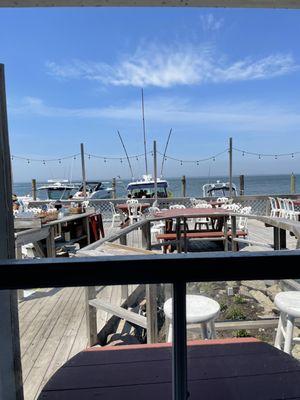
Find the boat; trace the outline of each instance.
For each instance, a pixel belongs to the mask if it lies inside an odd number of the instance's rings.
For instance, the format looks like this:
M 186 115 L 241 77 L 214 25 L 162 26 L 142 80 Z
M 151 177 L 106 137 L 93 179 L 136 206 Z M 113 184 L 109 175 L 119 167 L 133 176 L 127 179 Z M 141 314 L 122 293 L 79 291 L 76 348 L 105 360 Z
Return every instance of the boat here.
M 70 198 L 71 198 L 75 191 L 79 189 L 79 184 L 72 183 L 68 180 L 50 179 L 52 180 L 48 180 L 46 185 L 41 186 L 36 189 L 40 191 L 46 190 L 47 194 L 47 200 L 66 200 Z
M 151 175 L 143 175 L 141 180 L 134 181 L 130 182 L 127 187 L 128 196 L 134 198 L 151 198 L 155 197 L 155 182 Z M 168 189 L 168 183 L 166 180 L 158 178 L 157 181 L 157 198 L 165 198 L 169 197 L 170 193 L 167 189 Z
M 91 199 L 106 199 L 111 198 L 112 188 L 110 187 L 103 186 L 103 183 L 98 181 L 87 181 L 86 184 L 86 198 L 90 200 Z M 83 195 L 84 186 L 85 185 L 81 184 L 77 192 L 73 195 L 72 199 L 82 199 Z
M 204 184 L 202 188 L 203 192 L 203 197 L 223 197 L 236 196 L 237 194 L 237 190 L 236 186 L 233 182 L 232 185 L 232 193 L 230 196 L 230 186 L 229 182 L 222 182 L 218 180 L 214 183 L 210 183 Z

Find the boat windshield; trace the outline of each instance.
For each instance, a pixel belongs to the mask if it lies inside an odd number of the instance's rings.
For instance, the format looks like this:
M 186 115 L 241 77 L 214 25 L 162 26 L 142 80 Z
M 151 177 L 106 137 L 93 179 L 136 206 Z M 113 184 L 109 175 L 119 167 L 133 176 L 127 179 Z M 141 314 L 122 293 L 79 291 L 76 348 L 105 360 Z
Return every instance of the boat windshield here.
M 146 183 L 136 184 L 129 184 L 127 188 L 132 197 L 137 198 L 143 198 L 141 197 L 151 198 L 155 196 L 154 183 L 151 182 L 151 183 L 144 184 Z M 161 198 L 166 198 L 167 196 L 167 185 L 166 181 L 161 183 L 157 183 L 157 196 Z
M 48 198 L 48 199 L 53 200 L 67 200 L 71 194 L 71 192 L 74 190 L 70 188 L 66 188 L 62 189 L 63 188 L 55 189 L 52 188 L 47 190 Z

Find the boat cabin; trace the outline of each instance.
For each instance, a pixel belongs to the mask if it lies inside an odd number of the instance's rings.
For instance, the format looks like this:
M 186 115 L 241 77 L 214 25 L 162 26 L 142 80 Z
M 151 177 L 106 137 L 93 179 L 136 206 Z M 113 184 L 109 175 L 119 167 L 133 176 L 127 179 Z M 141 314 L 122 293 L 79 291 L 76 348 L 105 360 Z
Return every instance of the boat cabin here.
M 67 180 L 47 180 L 48 184 L 45 185 L 38 188 L 38 190 L 45 191 L 46 191 L 48 200 L 66 200 L 70 198 L 74 192 L 74 190 L 78 189 L 78 185 L 71 183 Z
M 128 195 L 134 198 L 153 198 L 155 195 L 155 183 L 151 176 L 143 176 L 143 179 L 139 181 L 130 182 L 127 186 Z M 168 198 L 168 182 L 165 180 L 157 179 L 157 198 Z
M 215 183 L 210 183 L 203 185 L 203 197 L 229 197 L 230 195 L 230 187 L 229 182 L 222 182 L 218 181 Z M 235 184 L 232 184 L 232 196 L 236 196 L 237 194 L 237 189 Z

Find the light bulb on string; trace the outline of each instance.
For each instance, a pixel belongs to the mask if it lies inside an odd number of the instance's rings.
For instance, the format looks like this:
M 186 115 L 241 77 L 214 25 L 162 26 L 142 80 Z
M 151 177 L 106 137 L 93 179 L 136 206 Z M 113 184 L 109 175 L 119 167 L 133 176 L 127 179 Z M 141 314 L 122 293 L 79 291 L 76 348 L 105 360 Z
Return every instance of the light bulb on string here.
M 28 159 L 27 158 L 27 163 L 30 164 L 30 160 Z
M 261 155 L 259 155 L 259 159 L 261 159 Z
M 213 157 L 213 161 L 215 162 L 215 157 Z
M 199 161 L 197 161 L 197 166 L 199 166 Z
M 43 165 L 46 165 L 45 160 L 43 160 Z
M 89 161 L 91 159 L 91 155 L 89 153 L 88 157 Z
M 294 157 L 294 153 L 293 152 L 291 156 L 292 156 L 293 159 Z
M 11 158 L 12 162 L 14 159 L 14 157 L 12 155 Z
M 136 157 L 136 161 L 139 161 L 139 159 L 140 158 Z
M 76 156 L 74 156 L 73 159 L 76 160 Z
M 242 156 L 245 156 L 245 152 L 243 150 Z
M 59 164 L 61 164 L 62 163 L 60 159 L 59 160 Z
M 122 157 L 120 160 L 121 165 L 123 162 Z
M 104 163 L 106 164 L 107 161 L 104 157 Z
M 181 161 L 181 167 L 183 165 L 183 161 Z
M 278 158 L 276 154 L 275 157 L 276 161 Z

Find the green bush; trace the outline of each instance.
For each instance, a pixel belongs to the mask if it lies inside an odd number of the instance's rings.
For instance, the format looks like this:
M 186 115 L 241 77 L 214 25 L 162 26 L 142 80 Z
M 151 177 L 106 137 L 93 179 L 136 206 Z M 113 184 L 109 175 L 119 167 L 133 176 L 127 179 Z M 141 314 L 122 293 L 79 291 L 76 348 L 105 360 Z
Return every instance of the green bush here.
M 225 317 L 230 320 L 245 320 L 246 318 L 246 316 L 241 308 L 237 306 L 233 305 L 234 306 L 230 306 L 227 311 Z

